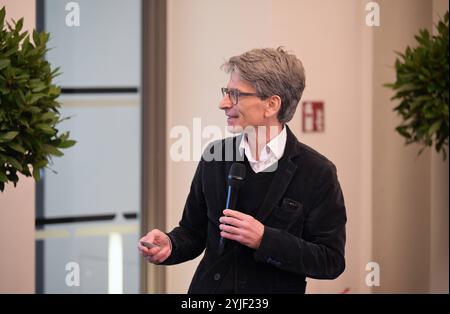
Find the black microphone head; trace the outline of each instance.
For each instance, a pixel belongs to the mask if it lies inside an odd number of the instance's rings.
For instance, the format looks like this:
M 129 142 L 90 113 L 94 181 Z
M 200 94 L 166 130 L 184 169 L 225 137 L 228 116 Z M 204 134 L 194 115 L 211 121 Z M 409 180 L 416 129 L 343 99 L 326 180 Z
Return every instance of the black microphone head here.
M 232 186 L 240 186 L 243 182 L 245 179 L 246 174 L 246 170 L 245 165 L 237 162 L 233 163 L 230 169 L 228 176 L 228 184 Z

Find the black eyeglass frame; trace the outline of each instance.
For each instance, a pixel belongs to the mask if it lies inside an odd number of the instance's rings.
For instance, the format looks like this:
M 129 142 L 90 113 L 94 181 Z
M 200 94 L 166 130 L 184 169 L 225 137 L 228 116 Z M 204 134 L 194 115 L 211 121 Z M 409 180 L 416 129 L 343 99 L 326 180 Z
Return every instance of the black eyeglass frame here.
M 252 93 L 242 92 L 236 89 L 221 88 L 221 91 L 224 98 L 226 94 L 228 96 L 230 100 L 233 105 L 237 105 L 237 104 L 239 101 L 240 96 L 256 96 L 262 99 L 264 99 L 264 97 L 257 93 Z M 233 102 L 233 98 L 234 96 L 236 100 L 234 101 Z M 235 93 L 234 94 L 232 97 L 231 93 Z

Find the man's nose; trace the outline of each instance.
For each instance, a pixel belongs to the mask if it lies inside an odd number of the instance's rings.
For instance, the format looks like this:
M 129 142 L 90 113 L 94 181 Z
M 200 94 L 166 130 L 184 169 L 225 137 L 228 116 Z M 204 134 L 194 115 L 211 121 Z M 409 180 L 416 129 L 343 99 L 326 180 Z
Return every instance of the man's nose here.
M 219 103 L 219 108 L 223 110 L 228 109 L 232 107 L 232 104 L 230 100 L 228 95 L 225 95 L 221 100 Z

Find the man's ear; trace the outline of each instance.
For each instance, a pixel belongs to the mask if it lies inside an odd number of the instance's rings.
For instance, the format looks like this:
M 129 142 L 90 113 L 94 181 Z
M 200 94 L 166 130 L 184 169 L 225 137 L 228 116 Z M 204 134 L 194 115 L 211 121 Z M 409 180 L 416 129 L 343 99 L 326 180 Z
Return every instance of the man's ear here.
M 281 98 L 277 95 L 273 95 L 267 99 L 265 114 L 265 117 L 268 118 L 274 116 L 276 116 L 281 107 Z

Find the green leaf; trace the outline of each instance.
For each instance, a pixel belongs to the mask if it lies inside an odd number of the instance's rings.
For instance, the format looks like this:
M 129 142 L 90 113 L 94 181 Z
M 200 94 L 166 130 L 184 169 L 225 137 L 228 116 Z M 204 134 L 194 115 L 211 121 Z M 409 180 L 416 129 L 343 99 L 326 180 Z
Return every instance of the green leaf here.
M 67 140 L 62 142 L 57 146 L 60 148 L 65 148 L 63 149 L 71 147 L 77 143 L 77 141 L 73 140 Z
M 8 59 L 0 59 L 0 70 L 4 69 L 5 68 L 10 66 L 10 60 Z
M 25 154 L 26 150 L 23 147 L 23 146 L 15 142 L 11 142 L 13 143 L 9 143 L 8 146 L 17 151 L 23 154 Z
M 47 88 L 46 83 L 45 85 L 42 81 L 41 83 L 36 86 L 36 87 L 31 90 L 34 92 L 39 92 Z
M 0 140 L 9 141 L 14 139 L 19 133 L 18 131 L 12 131 L 2 134 L 0 134 Z
M 23 24 L 24 19 L 22 18 L 20 18 L 15 25 L 17 33 L 18 32 L 20 32 L 21 28 L 22 30 Z
M 57 76 L 59 76 L 61 74 L 60 71 L 60 67 L 58 67 L 54 69 L 51 73 L 51 77 L 54 78 Z
M 48 41 L 49 37 L 49 33 L 47 32 L 41 32 L 40 35 L 40 40 L 41 44 L 44 44 Z
M 22 103 L 26 103 L 26 100 L 22 90 L 19 90 L 18 92 L 20 99 L 20 100 Z
M 48 162 L 46 159 L 44 159 L 37 161 L 35 164 L 35 166 L 39 168 L 43 168 L 47 166 Z
M 41 111 L 42 110 L 38 107 L 34 106 L 29 106 L 31 107 L 28 107 L 24 110 L 35 114 L 37 113 L 40 113 Z
M 6 13 L 5 7 L 2 7 L 0 10 L 0 30 L 2 30 L 4 26 L 4 22 Z
M 5 172 L 1 166 L 0 168 L 0 182 L 8 182 L 8 179 Z
M 20 172 L 27 177 L 31 176 L 30 170 L 28 166 L 25 166 Z
M 65 141 L 69 138 L 70 134 L 70 132 L 68 131 L 66 132 L 62 134 L 61 133 L 60 139 L 61 141 Z
M 56 132 L 51 126 L 47 124 L 42 123 L 40 124 L 36 124 L 35 127 L 40 130 L 47 134 L 49 134 L 51 135 L 55 133 Z
M 35 30 L 33 30 L 33 34 L 32 35 L 35 46 L 40 46 L 40 42 L 39 33 Z
M 24 40 L 22 44 L 22 49 L 23 51 L 27 51 L 29 50 L 31 46 L 30 42 L 29 35 L 27 35 Z
M 39 120 L 41 121 L 54 120 L 56 118 L 56 114 L 55 113 L 50 111 L 51 112 L 47 112 L 42 115 Z
M 31 97 L 30 101 L 27 103 L 32 104 L 33 104 L 39 100 L 40 99 L 46 96 L 46 95 L 42 93 L 37 93 L 39 94 L 33 94 Z
M 55 147 L 51 145 L 47 144 L 44 144 L 43 147 L 45 151 L 55 156 L 59 156 L 58 157 L 65 155 Z
M 400 126 L 395 129 L 399 132 L 397 133 L 399 133 L 404 137 L 408 139 L 412 136 L 407 132 L 407 127 L 405 126 Z
M 409 83 L 402 85 L 396 89 L 400 92 L 405 92 L 414 91 L 419 89 L 417 85 L 412 83 Z
M 34 166 L 33 167 L 33 176 L 37 182 L 38 181 L 40 180 L 40 175 L 39 168 Z
M 440 127 L 442 123 L 442 122 L 443 121 L 439 120 L 437 121 L 429 128 L 428 135 L 430 135 L 430 136 L 436 133 L 436 132 Z
M 23 171 L 23 167 L 22 166 L 16 159 L 12 157 L 8 157 L 7 163 L 8 162 L 16 169 L 20 171 Z

